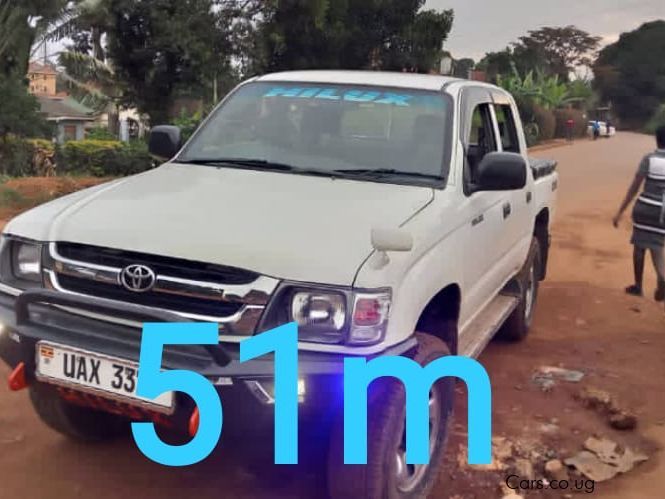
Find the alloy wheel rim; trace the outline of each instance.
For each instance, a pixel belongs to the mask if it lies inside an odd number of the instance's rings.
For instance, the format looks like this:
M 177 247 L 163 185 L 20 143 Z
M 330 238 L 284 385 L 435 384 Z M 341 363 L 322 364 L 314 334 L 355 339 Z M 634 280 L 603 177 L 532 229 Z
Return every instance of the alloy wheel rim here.
M 430 464 L 424 465 L 415 465 L 407 464 L 406 459 L 406 421 L 403 425 L 402 436 L 399 442 L 395 456 L 396 462 L 397 488 L 403 493 L 408 493 L 416 489 L 426 475 L 431 463 L 431 459 L 439 439 L 442 415 L 440 395 L 438 389 L 432 389 L 430 392 L 429 404 L 430 428 L 429 434 L 430 440 L 429 450 Z
M 535 299 L 536 286 L 535 269 L 535 262 L 531 267 L 529 271 L 527 285 L 526 285 L 524 318 L 527 324 L 530 324 L 532 317 Z

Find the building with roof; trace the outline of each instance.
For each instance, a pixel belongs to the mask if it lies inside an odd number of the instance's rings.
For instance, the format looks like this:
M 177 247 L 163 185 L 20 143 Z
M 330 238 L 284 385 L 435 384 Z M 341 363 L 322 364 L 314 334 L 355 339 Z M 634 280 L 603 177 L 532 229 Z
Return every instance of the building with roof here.
M 37 95 L 41 110 L 48 121 L 55 123 L 56 127 L 56 138 L 59 144 L 69 140 L 81 140 L 85 138 L 85 128 L 95 121 L 96 118 L 95 113 L 92 109 L 88 108 L 69 96 L 57 96 Z
M 27 76 L 29 83 L 29 91 L 36 96 L 43 114 L 48 121 L 55 123 L 56 127 L 56 139 L 60 143 L 70 140 L 81 140 L 85 138 L 85 128 L 96 120 L 95 112 L 64 93 L 57 93 L 57 84 L 58 72 L 51 63 L 34 61 L 29 64 Z
M 29 82 L 29 92 L 35 95 L 42 95 L 55 96 L 57 93 L 56 85 L 57 79 L 57 72 L 54 66 L 48 63 L 30 62 L 27 75 Z

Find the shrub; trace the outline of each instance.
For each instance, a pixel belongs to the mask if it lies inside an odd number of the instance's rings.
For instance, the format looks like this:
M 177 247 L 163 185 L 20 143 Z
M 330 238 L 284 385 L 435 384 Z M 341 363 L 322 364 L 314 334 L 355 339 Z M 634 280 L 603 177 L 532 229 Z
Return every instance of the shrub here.
M 36 149 L 41 149 L 47 152 L 51 153 L 55 152 L 55 144 L 50 140 L 46 139 L 34 138 L 29 139 L 25 141 Z
M 117 162 L 110 166 L 108 170 L 103 173 L 103 176 L 124 176 L 139 173 L 147 170 L 153 167 L 153 160 L 148 151 L 147 144 L 141 140 L 135 140 L 127 143 L 123 143 Z
M 181 129 L 182 139 L 183 143 L 187 141 L 196 130 L 203 120 L 204 116 L 200 111 L 188 116 L 184 109 L 183 109 L 178 117 L 173 120 L 173 124 Z
M 584 112 L 580 110 L 569 108 L 571 109 L 558 109 L 554 111 L 556 123 L 555 137 L 563 138 L 567 138 L 567 122 L 569 119 L 573 119 L 575 123 L 573 130 L 573 135 L 576 137 L 585 137 L 587 132 L 587 119 Z
M 91 174 L 97 176 L 102 176 L 104 171 L 111 165 L 122 147 L 122 143 L 118 141 L 90 140 L 83 140 L 81 141 L 69 141 L 60 147 L 58 156 L 56 162 L 59 174 Z
M 551 140 L 555 137 L 556 125 L 556 118 L 553 112 L 535 105 L 533 109 L 535 122 L 537 123 L 539 130 L 539 141 L 545 141 Z
M 107 128 L 103 127 L 94 127 L 86 130 L 85 138 L 89 140 L 96 140 L 115 141 L 118 137 L 111 133 Z
M 657 110 L 647 124 L 645 130 L 647 133 L 654 134 L 658 128 L 665 125 L 665 104 L 662 104 Z
M 69 141 L 60 148 L 56 161 L 59 173 L 82 175 L 88 174 L 95 176 L 120 176 L 138 173 L 152 167 L 152 161 L 145 144 L 141 142 L 123 143 L 119 141 L 97 140 L 83 140 L 81 141 Z
M 18 176 L 32 175 L 33 171 L 32 161 L 34 152 L 34 147 L 28 141 L 13 137 L 7 137 L 3 140 L 0 140 L 0 175 L 13 177 Z

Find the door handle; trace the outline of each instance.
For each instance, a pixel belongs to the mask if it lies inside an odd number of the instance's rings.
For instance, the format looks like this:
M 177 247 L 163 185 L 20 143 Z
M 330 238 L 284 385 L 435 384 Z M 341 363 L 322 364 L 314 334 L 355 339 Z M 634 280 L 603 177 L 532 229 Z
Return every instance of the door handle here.
M 503 218 L 506 219 L 510 216 L 512 212 L 512 208 L 511 203 L 508 202 L 503 205 Z
M 485 215 L 481 214 L 480 215 L 473 219 L 472 222 L 472 226 L 474 226 L 474 227 L 478 225 L 484 221 L 484 216 Z

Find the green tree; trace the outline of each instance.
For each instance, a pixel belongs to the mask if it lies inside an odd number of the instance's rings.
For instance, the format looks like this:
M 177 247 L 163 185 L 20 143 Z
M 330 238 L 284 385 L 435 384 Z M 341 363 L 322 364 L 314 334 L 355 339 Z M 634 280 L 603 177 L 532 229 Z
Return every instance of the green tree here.
M 515 46 L 515 52 L 523 51 L 542 57 L 549 73 L 559 76 L 562 81 L 567 81 L 575 67 L 592 64 L 593 56 L 599 45 L 601 38 L 592 35 L 574 26 L 570 25 L 563 27 L 546 27 L 536 30 L 529 31 L 528 35 L 520 37 Z
M 433 10 L 417 12 L 411 23 L 406 24 L 390 44 L 386 55 L 382 57 L 382 69 L 397 70 L 405 69 L 421 73 L 427 73 L 436 69 L 440 62 L 442 44 L 446 39 L 452 27 L 453 19 L 452 11 L 437 12 Z
M 102 40 L 112 28 L 109 17 L 111 2 L 102 0 L 79 0 L 67 4 L 58 18 L 53 20 L 41 37 L 40 44 L 52 41 L 72 40 L 67 46 L 67 50 L 60 53 L 57 60 L 61 68 L 58 77 L 59 83 L 65 86 L 69 94 L 84 105 L 99 112 L 107 112 L 109 117 L 109 127 L 113 135 L 117 135 L 119 127 L 119 106 L 122 96 L 122 88 L 116 74 L 106 60 L 106 52 Z
M 53 19 L 59 16 L 66 2 L 55 0 L 26 0 L 19 2 L 12 0 L 0 0 L 0 103 L 0 139 L 5 146 L 10 134 L 16 136 L 43 135 L 48 134 L 48 126 L 39 112 L 39 105 L 36 99 L 28 93 L 25 77 L 32 45 L 39 34 Z
M 10 135 L 22 137 L 31 136 L 48 136 L 49 128 L 39 111 L 39 104 L 34 96 L 28 93 L 24 81 L 15 77 L 0 74 L 0 97 L 2 104 L 0 111 L 0 140 L 4 143 Z
M 424 0 L 289 0 L 271 0 L 264 3 L 259 33 L 264 68 L 270 71 L 297 69 L 370 69 L 408 70 L 426 72 L 434 68 L 438 63 L 442 44 L 451 28 L 453 19 L 452 11 L 421 10 Z
M 0 0 L 0 71 L 6 74 L 10 73 L 22 77 L 26 74 L 32 47 L 35 41 L 53 20 L 61 16 L 69 3 L 65 0 L 23 0 L 19 2 L 15 0 Z
M 570 73 L 579 66 L 592 64 L 592 59 L 601 39 L 573 26 L 565 27 L 547 27 L 537 30 L 532 30 L 502 51 L 488 53 L 479 64 L 479 68 L 485 70 L 491 82 L 496 80 L 497 75 L 510 75 L 514 67 L 520 74 L 525 74 L 531 71 L 540 71 L 547 75 L 557 75 L 561 81 L 568 81 Z
M 122 106 L 137 107 L 139 111 L 149 116 L 151 123 L 163 123 L 169 120 L 173 103 L 179 95 L 200 97 L 209 87 L 216 98 L 217 81 L 226 81 L 222 74 L 230 72 L 232 56 L 228 39 L 230 33 L 237 29 L 237 24 L 229 16 L 230 12 L 238 12 L 243 9 L 239 2 L 215 0 L 156 0 L 149 2 L 138 0 L 85 0 L 69 4 L 67 10 L 46 34 L 49 39 L 69 38 L 73 41 L 58 60 L 65 69 L 64 79 L 75 96 L 87 104 L 97 108 Z
M 69 50 L 77 53 L 89 55 L 98 60 L 104 62 L 106 58 L 102 39 L 111 27 L 109 13 L 110 2 L 106 0 L 77 0 L 68 2 L 65 8 L 61 12 L 58 18 L 54 19 L 43 35 L 43 41 L 69 39 L 73 40 L 68 47 Z
M 257 51 L 256 32 L 265 3 L 259 0 L 157 0 L 150 2 L 135 0 L 80 0 L 70 3 L 59 19 L 51 25 L 45 36 L 47 40 L 72 40 L 58 59 L 64 70 L 62 79 L 72 94 L 86 105 L 99 109 L 106 108 L 113 116 L 119 106 L 134 107 L 149 115 L 152 122 L 162 122 L 168 119 L 174 101 L 180 96 L 199 98 L 208 103 L 215 101 L 256 66 Z
M 487 53 L 483 59 L 478 63 L 478 68 L 486 72 L 488 81 L 496 82 L 500 76 L 511 76 L 515 70 L 520 74 L 526 74 L 531 71 L 539 71 L 545 74 L 550 74 L 549 68 L 541 51 L 533 47 L 528 47 L 514 44 L 501 51 Z
M 474 60 L 469 58 L 463 58 L 454 62 L 453 72 L 453 76 L 461 78 L 469 78 L 469 73 L 475 68 L 476 64 Z
M 488 81 L 496 82 L 498 75 L 509 75 L 513 72 L 514 62 L 512 48 L 508 47 L 501 51 L 488 53 L 477 63 L 477 68 L 485 72 L 487 76 Z
M 617 113 L 624 123 L 630 126 L 642 127 L 652 116 L 657 108 L 665 101 L 665 30 L 665 21 L 648 22 L 632 32 L 622 34 L 617 42 L 606 47 L 601 52 L 593 67 L 595 77 L 594 85 L 603 100 L 612 102 Z

